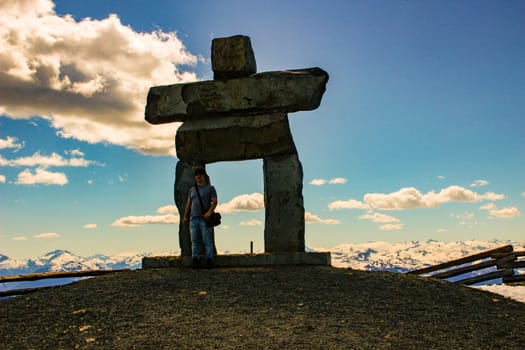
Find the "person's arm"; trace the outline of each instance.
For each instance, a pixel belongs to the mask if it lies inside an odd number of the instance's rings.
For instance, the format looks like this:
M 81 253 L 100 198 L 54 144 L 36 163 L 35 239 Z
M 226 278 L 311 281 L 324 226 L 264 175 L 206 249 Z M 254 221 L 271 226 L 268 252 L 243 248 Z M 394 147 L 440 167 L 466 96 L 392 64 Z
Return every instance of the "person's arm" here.
M 187 200 L 184 212 L 184 215 L 183 222 L 186 223 L 188 222 L 190 218 L 191 208 L 191 197 L 188 197 L 188 200 Z
M 208 211 L 204 214 L 204 217 L 206 220 L 210 218 L 211 215 L 214 211 L 217 205 L 217 197 L 212 197 L 210 203 L 210 207 Z

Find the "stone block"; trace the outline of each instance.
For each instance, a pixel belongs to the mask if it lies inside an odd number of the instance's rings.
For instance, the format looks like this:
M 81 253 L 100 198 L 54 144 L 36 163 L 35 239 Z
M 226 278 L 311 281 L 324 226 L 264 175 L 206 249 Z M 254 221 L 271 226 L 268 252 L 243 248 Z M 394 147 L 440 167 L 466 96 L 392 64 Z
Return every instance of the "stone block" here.
M 256 73 L 256 61 L 249 36 L 237 35 L 226 38 L 218 38 L 212 40 L 211 56 L 212 62 L 212 69 L 214 73 L 214 79 L 228 79 L 248 76 L 252 74 Z
M 302 193 L 303 173 L 302 167 L 297 154 L 293 155 L 270 157 L 263 159 L 265 202 L 265 228 L 264 230 L 265 252 L 271 253 L 280 252 L 304 252 L 305 248 L 305 243 L 304 230 L 305 226 L 303 197 Z
M 288 113 L 316 109 L 319 105 L 325 90 L 328 79 L 328 74 L 320 68 L 259 73 L 248 77 L 226 80 L 219 80 L 151 87 L 148 94 L 145 115 L 146 120 L 152 124 L 157 124 L 173 122 L 182 122 L 195 117 L 205 117 L 210 119 L 219 116 L 230 116 L 235 115 L 248 117 L 257 114 Z
M 185 85 L 186 84 L 172 84 L 174 85 L 158 86 L 150 88 L 147 98 L 147 102 L 145 110 L 145 120 L 152 124 L 159 124 L 175 122 L 182 122 L 188 118 L 187 105 L 182 97 L 182 91 Z
M 182 219 L 184 215 L 185 206 L 187 201 L 189 190 L 195 183 L 194 170 L 194 165 L 203 165 L 201 164 L 194 164 L 187 162 L 179 161 L 176 166 L 176 170 L 174 188 L 174 198 L 179 214 L 180 219 L 179 226 L 179 245 L 181 249 L 181 254 L 184 256 L 191 256 L 191 241 L 189 229 L 189 225 L 185 224 Z
M 214 258 L 214 264 L 216 268 L 235 267 L 251 267 L 266 266 L 289 265 L 320 266 L 331 266 L 331 256 L 330 252 L 297 252 L 293 253 L 275 253 L 253 254 L 243 254 L 219 255 Z M 155 268 L 187 267 L 191 266 L 191 257 L 175 256 L 156 256 L 152 257 L 144 257 L 142 261 L 142 269 Z
M 265 115 L 258 115 L 250 118 L 238 116 L 230 117 L 222 117 L 206 119 L 191 119 L 187 121 L 177 130 L 176 141 L 177 157 L 182 160 L 197 160 L 204 163 L 209 163 L 219 161 L 228 161 L 258 159 L 270 156 L 296 153 L 295 145 L 292 138 L 287 115 L 283 113 Z

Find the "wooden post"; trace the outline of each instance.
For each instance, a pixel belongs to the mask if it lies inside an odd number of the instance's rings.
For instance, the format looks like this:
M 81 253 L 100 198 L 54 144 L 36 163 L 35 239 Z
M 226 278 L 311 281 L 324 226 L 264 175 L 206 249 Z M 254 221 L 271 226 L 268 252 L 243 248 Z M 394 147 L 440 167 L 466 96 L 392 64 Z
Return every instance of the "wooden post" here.
M 429 267 L 407 272 L 409 274 L 416 274 L 420 275 L 433 272 L 447 268 L 452 267 L 471 262 L 482 259 L 491 257 L 495 254 L 504 253 L 507 255 L 513 251 L 512 245 L 507 245 L 502 247 L 490 250 L 477 254 L 458 259 L 452 261 Z
M 474 277 L 469 278 L 454 282 L 454 283 L 459 284 L 469 285 L 477 283 L 494 279 L 501 278 L 509 277 L 513 275 L 513 270 L 509 270 L 507 269 L 505 270 L 500 270 L 496 271 L 486 274 Z

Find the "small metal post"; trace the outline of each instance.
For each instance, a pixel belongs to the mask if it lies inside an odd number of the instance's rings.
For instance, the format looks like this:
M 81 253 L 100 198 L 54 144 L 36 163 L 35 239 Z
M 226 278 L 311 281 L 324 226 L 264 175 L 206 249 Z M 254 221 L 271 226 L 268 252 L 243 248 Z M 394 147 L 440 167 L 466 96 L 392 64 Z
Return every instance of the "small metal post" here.
M 253 254 L 253 241 L 250 241 L 250 254 Z

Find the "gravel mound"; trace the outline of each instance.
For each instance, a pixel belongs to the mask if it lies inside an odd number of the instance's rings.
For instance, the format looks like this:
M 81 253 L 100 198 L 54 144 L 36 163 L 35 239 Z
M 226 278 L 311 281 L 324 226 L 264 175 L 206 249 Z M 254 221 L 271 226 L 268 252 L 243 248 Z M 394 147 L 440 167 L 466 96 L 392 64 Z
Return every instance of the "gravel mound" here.
M 446 282 L 393 273 L 359 271 L 329 267 L 288 266 L 284 267 L 228 268 L 197 270 L 174 268 L 139 270 L 111 274 L 0 301 L 0 349 L 278 349 L 522 349 L 525 342 L 525 305 L 494 294 Z

